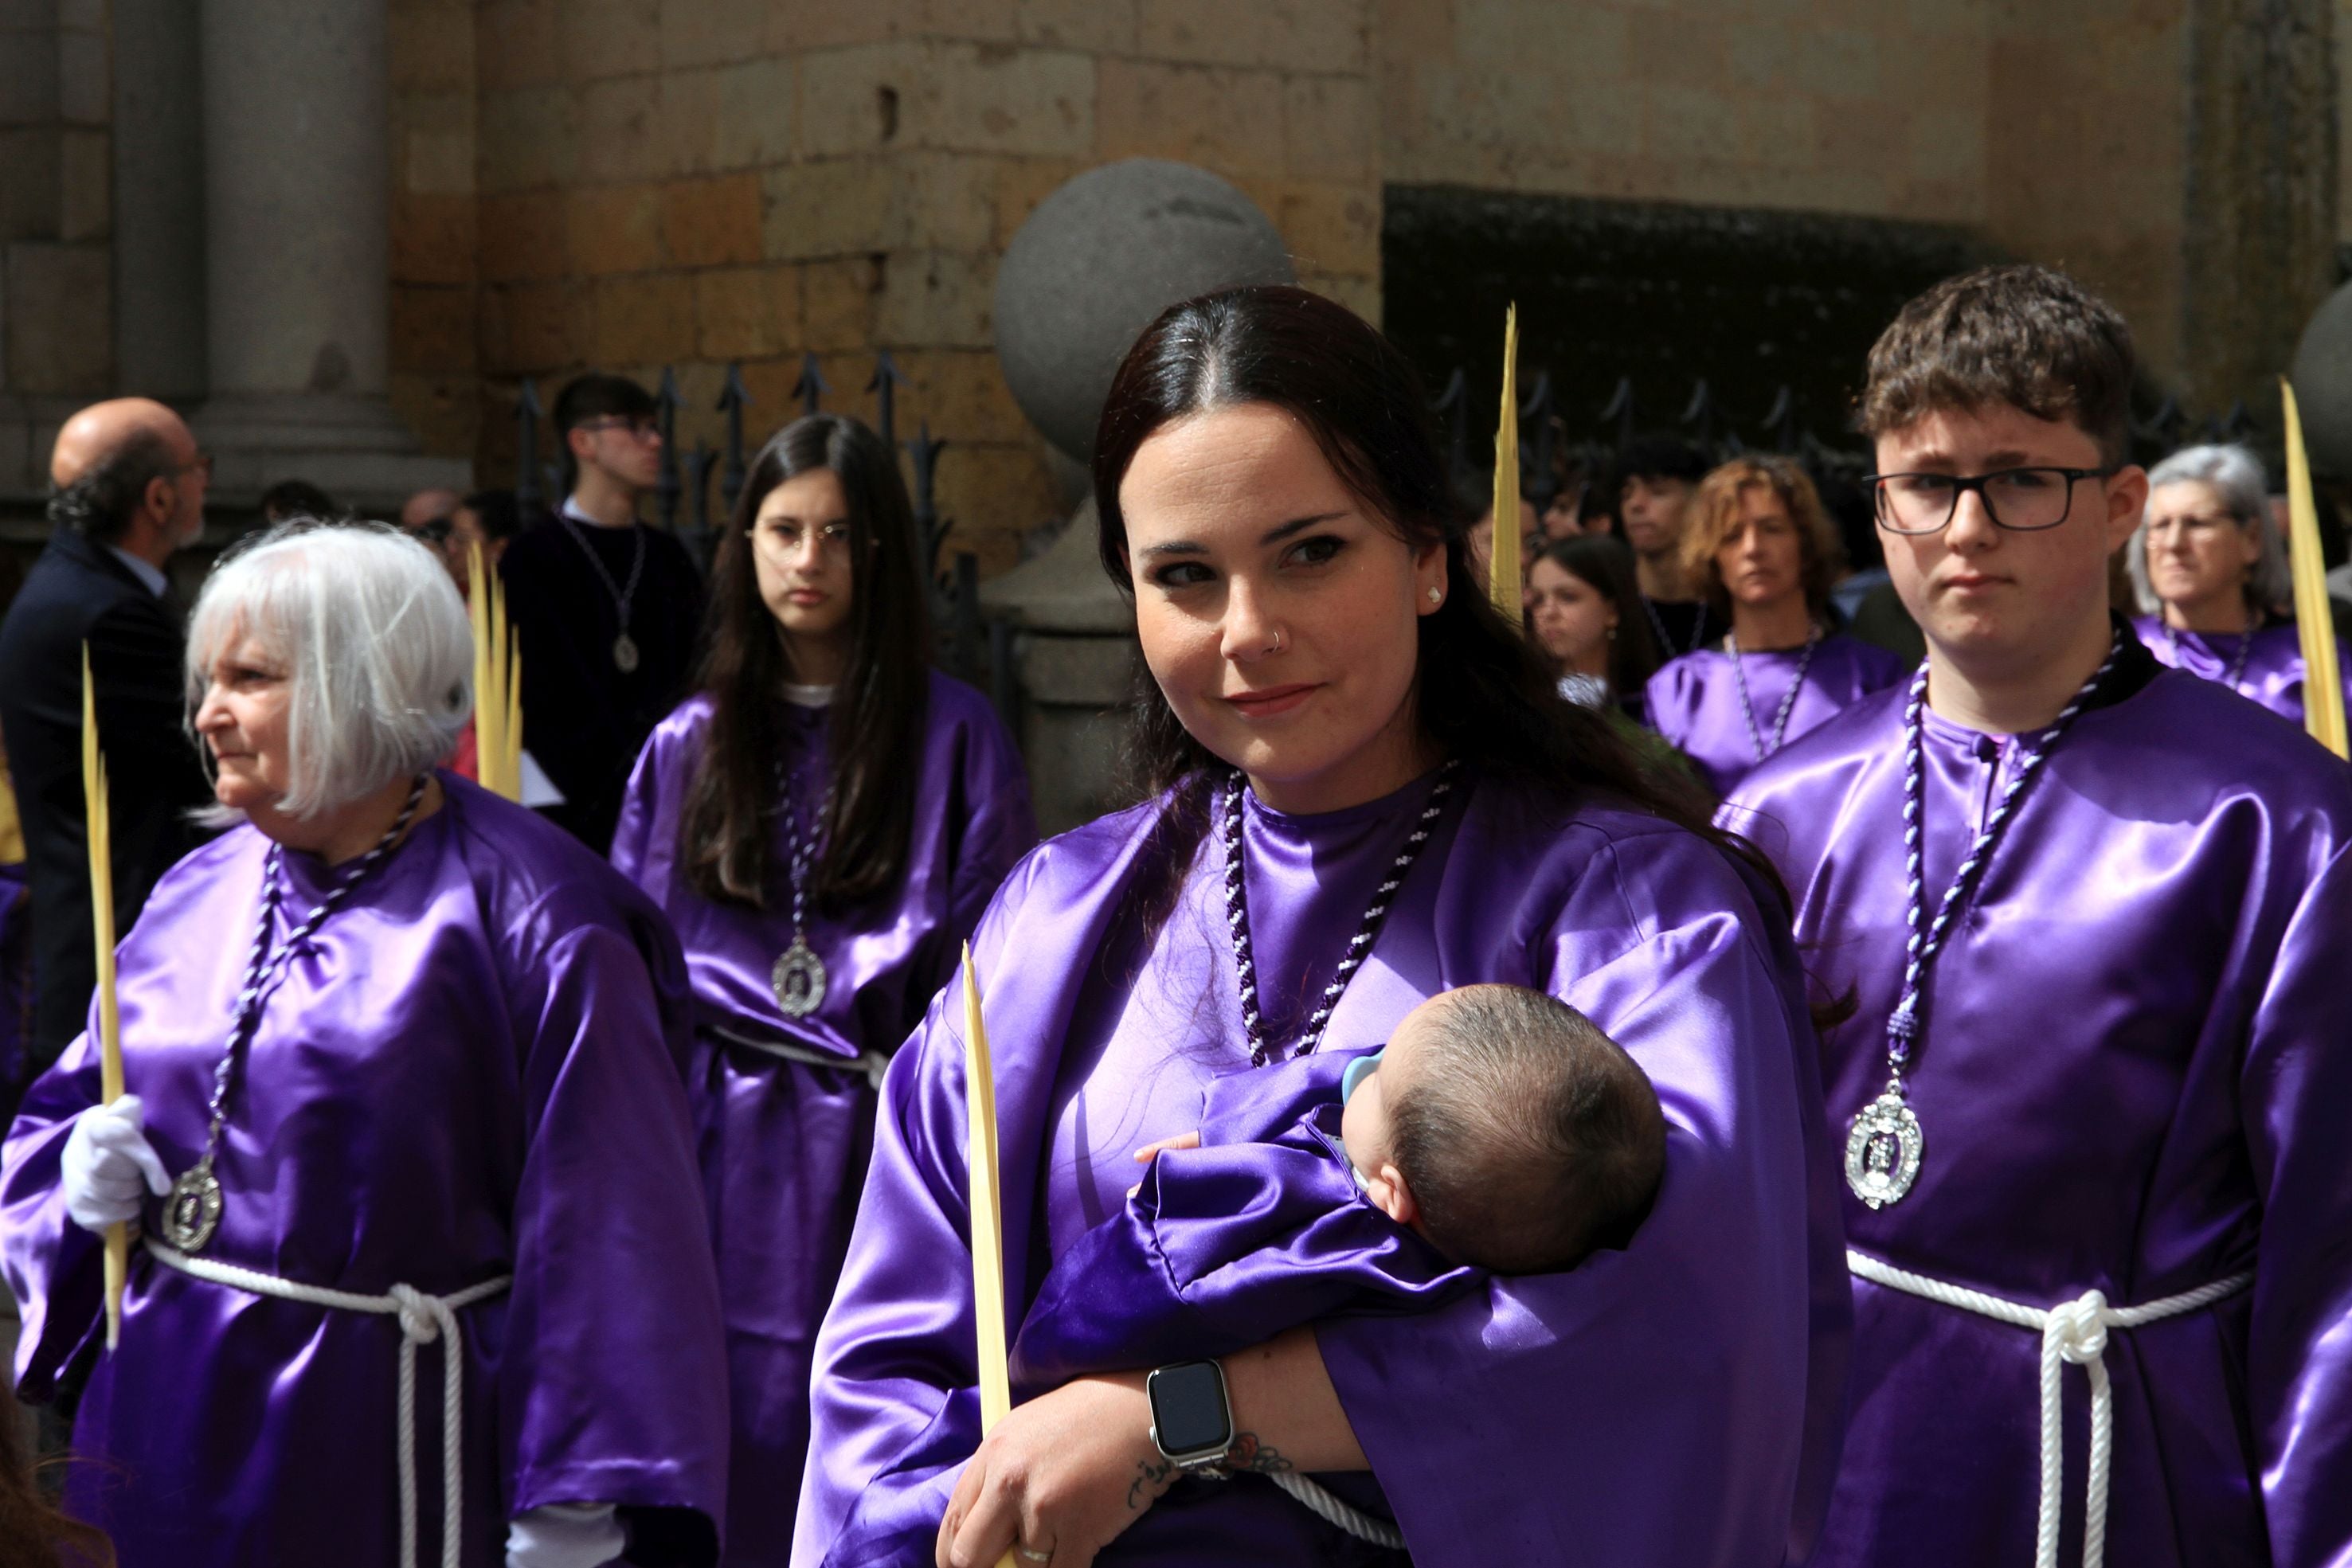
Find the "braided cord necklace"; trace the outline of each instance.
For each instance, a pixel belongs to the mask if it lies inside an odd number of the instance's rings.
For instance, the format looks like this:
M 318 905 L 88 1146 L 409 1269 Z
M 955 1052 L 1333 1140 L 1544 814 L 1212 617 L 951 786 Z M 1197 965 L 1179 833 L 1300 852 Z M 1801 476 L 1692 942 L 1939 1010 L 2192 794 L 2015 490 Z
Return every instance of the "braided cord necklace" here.
M 163 1227 L 166 1242 L 183 1254 L 200 1252 L 216 1232 L 224 1204 L 224 1193 L 214 1169 L 226 1124 L 226 1105 L 240 1060 L 257 1030 L 269 990 L 287 966 L 366 876 L 388 854 L 415 817 L 430 775 L 419 774 L 394 823 L 274 950 L 270 942 L 273 921 L 284 895 L 281 879 L 282 846 L 272 844 L 264 862 L 260 909 L 252 949 L 233 1012 L 234 1019 L 223 1054 L 216 1066 L 208 1103 L 209 1121 L 204 1149 L 197 1162 L 174 1181 L 165 1201 Z
M 1907 885 L 1906 963 L 1901 992 L 1886 1026 L 1888 1085 L 1851 1124 L 1844 1165 L 1849 1186 L 1873 1210 L 1897 1202 L 1912 1189 L 1925 1152 L 1920 1121 L 1906 1103 L 1905 1075 L 1915 1045 L 1924 1033 L 1923 991 L 1954 921 L 1978 884 L 2026 789 L 2081 709 L 2111 672 L 2124 646 L 2119 637 L 2111 642 L 2106 659 L 2034 740 L 1959 866 L 1931 923 L 1927 918 L 1924 860 L 1924 716 L 1928 672 L 1924 661 L 1910 687 L 1906 713 L 1904 831 Z
M 1735 633 L 1727 633 L 1726 644 L 1733 664 L 1738 697 L 1758 762 L 1761 763 L 1780 749 L 1784 743 L 1791 712 L 1821 639 L 1819 626 L 1811 625 L 1791 683 L 1778 709 L 1768 747 L 1759 726 Z
M 1662 657 L 1673 657 L 1668 651 L 1673 643 L 1664 622 L 1656 607 L 1656 602 L 1645 594 L 1640 594 L 1640 599 L 1654 628 Z M 1701 602 L 1694 618 L 1690 640 L 1683 653 L 1695 653 L 1701 644 L 1707 620 L 1707 612 L 1705 604 Z
M 2260 612 L 2250 610 L 2245 629 L 2238 649 L 2230 665 L 2224 684 L 2231 690 L 2241 690 L 2241 684 L 2247 664 L 2255 633 L 2260 626 Z M 2160 620 L 2177 666 L 2180 659 L 2181 639 L 2179 630 Z
M 1300 1032 L 1296 1056 L 1313 1053 L 1342 994 L 1371 949 L 1398 892 L 1428 840 L 1454 784 L 1460 763 L 1451 759 L 1443 765 L 1429 799 L 1368 907 L 1317 1008 Z M 1237 769 L 1227 778 L 1223 792 L 1223 841 L 1227 917 L 1234 949 L 1241 1005 L 1252 1067 L 1263 1067 L 1270 1057 L 1258 1003 L 1257 978 L 1247 915 L 1243 819 L 1244 776 Z
M 781 1011 L 789 1018 L 799 1019 L 819 1009 L 825 998 L 829 973 L 821 956 L 809 945 L 804 932 L 809 876 L 819 849 L 823 825 L 830 816 L 835 793 L 830 784 L 821 798 L 814 823 L 803 826 L 789 790 L 786 768 L 779 765 L 778 787 L 786 835 L 785 855 L 793 903 L 793 938 L 772 967 L 771 983 Z
M 611 648 L 614 665 L 624 674 L 633 673 L 640 662 L 639 651 L 629 631 L 631 604 L 640 580 L 646 556 L 645 525 L 633 519 L 630 524 L 635 548 L 631 568 L 625 586 L 616 582 L 575 518 L 567 512 L 558 514 L 572 537 L 585 555 L 615 602 L 620 630 Z

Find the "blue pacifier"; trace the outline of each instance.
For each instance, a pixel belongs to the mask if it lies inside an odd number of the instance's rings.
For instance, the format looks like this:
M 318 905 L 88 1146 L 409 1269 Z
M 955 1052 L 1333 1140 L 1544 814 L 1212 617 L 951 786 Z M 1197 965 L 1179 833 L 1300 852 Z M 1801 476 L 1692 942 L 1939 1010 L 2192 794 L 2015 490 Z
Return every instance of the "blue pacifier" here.
M 1364 1080 L 1378 1069 L 1385 1053 L 1386 1046 L 1381 1050 L 1359 1057 L 1349 1061 L 1344 1070 L 1340 1086 L 1342 1105 L 1351 1099 Z

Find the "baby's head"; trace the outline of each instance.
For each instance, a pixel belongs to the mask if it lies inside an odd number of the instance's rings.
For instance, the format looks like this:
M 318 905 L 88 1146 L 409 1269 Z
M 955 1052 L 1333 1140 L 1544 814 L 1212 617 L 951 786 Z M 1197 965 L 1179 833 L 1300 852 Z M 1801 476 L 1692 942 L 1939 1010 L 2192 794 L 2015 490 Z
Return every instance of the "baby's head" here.
M 1664 1122 L 1655 1092 L 1641 1069 L 1583 1015 L 1539 991 L 1507 985 L 1476 985 L 1434 995 L 1406 1015 L 1382 1053 L 1351 1063 L 1345 1081 L 1342 1141 L 1373 1202 L 1457 1260 L 1501 1273 L 1547 1272 L 1569 1268 L 1596 1247 L 1622 1244 L 1647 1212 L 1664 1175 Z

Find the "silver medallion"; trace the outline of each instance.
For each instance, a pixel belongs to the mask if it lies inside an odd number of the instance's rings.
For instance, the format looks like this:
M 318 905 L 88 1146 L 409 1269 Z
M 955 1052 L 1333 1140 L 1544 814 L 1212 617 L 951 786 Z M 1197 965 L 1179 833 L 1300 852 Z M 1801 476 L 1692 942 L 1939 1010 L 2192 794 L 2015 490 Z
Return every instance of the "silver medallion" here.
M 1896 1088 L 1891 1086 L 1853 1119 L 1846 1148 L 1845 1173 L 1851 1190 L 1873 1210 L 1898 1202 L 1910 1191 L 1917 1176 L 1924 1153 L 1924 1134 L 1920 1122 Z
M 616 637 L 612 648 L 614 662 L 617 669 L 625 674 L 635 672 L 639 663 L 639 651 L 634 641 L 625 631 Z
M 172 1248 L 186 1255 L 200 1252 L 215 1232 L 223 1208 L 223 1190 L 208 1164 L 201 1163 L 181 1175 L 174 1182 L 165 1201 L 163 1218 L 164 1239 Z
M 827 975 L 824 963 L 798 934 L 790 946 L 778 957 L 772 971 L 772 985 L 780 1009 L 785 1016 L 797 1019 L 817 1010 L 826 995 Z

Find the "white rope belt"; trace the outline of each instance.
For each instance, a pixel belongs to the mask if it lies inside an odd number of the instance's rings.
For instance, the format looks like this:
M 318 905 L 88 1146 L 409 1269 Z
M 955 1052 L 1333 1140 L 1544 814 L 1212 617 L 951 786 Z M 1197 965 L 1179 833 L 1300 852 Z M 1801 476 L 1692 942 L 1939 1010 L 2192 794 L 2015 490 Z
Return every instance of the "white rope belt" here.
M 2084 1568 L 2099 1568 L 2103 1562 L 2112 1450 L 2112 1394 L 2104 1357 L 2109 1328 L 2133 1328 L 2194 1312 L 2239 1293 L 2253 1281 L 2252 1272 L 2237 1274 L 2174 1296 L 2132 1307 L 2111 1308 L 2097 1289 L 2050 1309 L 2036 1308 L 1905 1270 L 1850 1249 L 1845 1256 L 1851 1274 L 1872 1282 L 2042 1333 L 2040 1375 L 2041 1480 L 2035 1568 L 2057 1568 L 2063 1457 L 2062 1365 L 2068 1361 L 2084 1366 L 2092 1396 L 2090 1447 L 2084 1542 Z
M 1328 1522 L 1363 1541 L 1393 1550 L 1404 1550 L 1405 1540 L 1399 1529 L 1356 1509 L 1309 1478 L 1294 1472 L 1279 1471 L 1268 1475 L 1276 1485 Z
M 144 1248 L 158 1262 L 192 1277 L 259 1295 L 352 1312 L 397 1316 L 404 1337 L 399 1360 L 397 1430 L 401 1523 L 401 1563 L 415 1568 L 417 1561 L 416 1366 L 418 1346 L 439 1340 L 443 1348 L 443 1470 L 444 1516 L 441 1552 L 444 1568 L 460 1568 L 463 1491 L 462 1410 L 463 1345 L 456 1312 L 509 1290 L 511 1275 L 485 1281 L 446 1296 L 430 1296 L 404 1284 L 394 1284 L 384 1296 L 365 1295 L 304 1285 L 247 1269 L 183 1254 L 148 1237 Z
M 793 1062 L 843 1071 L 864 1071 L 873 1087 L 879 1092 L 892 1053 L 869 1048 L 852 1059 L 809 1048 L 741 1035 L 722 1026 L 711 1025 L 712 1031 L 731 1043 L 772 1055 Z

